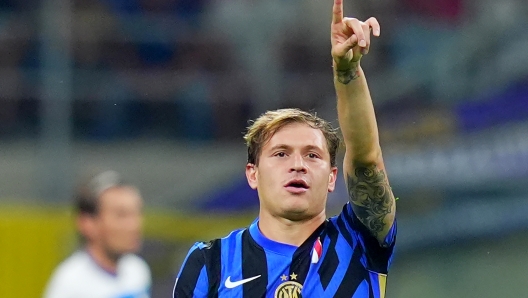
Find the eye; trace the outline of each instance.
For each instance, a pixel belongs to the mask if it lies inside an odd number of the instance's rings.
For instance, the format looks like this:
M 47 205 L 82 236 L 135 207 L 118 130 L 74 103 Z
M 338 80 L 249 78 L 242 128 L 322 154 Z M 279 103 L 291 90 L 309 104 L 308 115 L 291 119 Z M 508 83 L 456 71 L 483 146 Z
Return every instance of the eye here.
M 285 152 L 278 152 L 273 156 L 281 157 L 285 157 L 286 156 Z
M 317 158 L 318 158 L 320 157 L 316 154 L 314 153 L 310 153 L 309 152 L 308 157 L 312 159 Z

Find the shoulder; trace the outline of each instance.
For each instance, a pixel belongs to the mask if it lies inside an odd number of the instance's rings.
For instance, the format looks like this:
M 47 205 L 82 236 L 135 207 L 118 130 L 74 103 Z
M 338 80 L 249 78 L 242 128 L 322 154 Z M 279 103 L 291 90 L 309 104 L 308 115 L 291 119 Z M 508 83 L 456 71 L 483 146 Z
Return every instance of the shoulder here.
M 361 237 L 369 240 L 374 245 L 390 246 L 395 240 L 397 229 L 396 219 L 394 219 L 383 242 L 380 242 L 373 234 L 370 229 L 361 222 L 355 213 L 350 202 L 347 202 L 344 206 L 341 213 L 333 217 L 329 218 L 329 221 L 335 225 L 341 233 L 347 233 L 345 232 L 356 234 Z
M 221 263 L 222 255 L 223 253 L 228 252 L 228 254 L 235 254 L 241 246 L 241 236 L 247 229 L 238 229 L 231 232 L 226 236 L 222 238 L 218 238 L 207 241 L 196 242 L 190 249 L 184 262 L 186 264 L 192 264 L 193 266 L 200 267 L 207 264 L 207 267 L 214 267 Z
M 122 280 L 126 280 L 128 283 L 136 285 L 143 285 L 147 287 L 151 284 L 152 281 L 150 269 L 148 265 L 145 260 L 138 256 L 134 254 L 127 254 L 122 257 L 119 263 L 118 274 Z
M 231 231 L 229 234 L 222 238 L 213 240 L 211 244 L 221 245 L 226 246 L 226 245 L 232 248 L 238 244 L 239 244 L 243 234 L 249 230 L 246 228 L 242 228 L 244 229 L 239 229 Z
M 69 257 L 59 264 L 51 276 L 47 286 L 45 297 L 62 297 L 62 293 L 67 293 L 75 290 L 80 282 L 86 274 L 86 269 L 89 268 L 89 257 L 85 252 L 79 251 L 74 253 Z
M 143 258 L 140 257 L 134 254 L 128 254 L 124 256 L 123 256 L 121 261 L 124 267 L 128 269 L 141 270 L 141 271 L 150 272 L 149 266 L 148 265 Z
M 345 227 L 349 229 L 352 228 L 356 228 L 357 222 L 356 216 L 355 216 L 350 204 L 350 202 L 346 202 L 348 203 L 345 203 L 340 213 L 329 218 L 328 217 L 328 221 L 332 224 L 330 227 L 341 229 L 345 228 Z
M 329 219 L 330 224 L 324 232 L 333 243 L 341 236 L 348 244 L 350 248 L 361 253 L 362 263 L 368 270 L 380 273 L 386 274 L 391 263 L 395 244 L 396 232 L 397 230 L 395 220 L 384 242 L 380 243 L 377 238 L 373 236 L 370 230 L 358 219 L 353 210 L 350 203 L 346 203 L 341 213 Z
M 134 254 L 128 254 L 124 256 L 123 256 L 120 262 L 123 269 L 128 270 L 134 271 L 150 276 L 150 269 L 148 265 L 144 259 Z
M 342 236 L 351 247 L 356 247 L 358 240 L 365 238 L 369 239 L 373 237 L 366 227 L 358 220 L 353 211 L 350 205 L 350 202 L 347 202 L 343 207 L 342 211 L 339 214 L 329 218 L 326 227 L 325 231 L 323 232 L 325 236 L 335 240 Z
M 229 234 L 224 237 L 220 238 L 213 239 L 208 241 L 197 242 L 191 247 L 190 252 L 197 250 L 203 251 L 210 250 L 215 250 L 220 249 L 223 247 L 229 247 L 231 248 L 239 243 L 242 235 L 247 228 L 232 230 Z
M 189 297 L 193 296 L 206 297 L 209 289 L 218 289 L 223 275 L 225 271 L 229 271 L 231 267 L 241 268 L 239 257 L 242 250 L 243 235 L 249 230 L 246 228 L 233 231 L 223 238 L 219 238 L 208 241 L 196 242 L 190 249 L 181 267 L 174 286 L 173 297 Z
M 85 269 L 90 265 L 90 259 L 87 253 L 83 251 L 77 251 L 70 256 L 61 263 L 59 265 L 56 269 L 53 274 L 53 278 L 58 279 L 72 279 L 76 277 L 85 273 Z

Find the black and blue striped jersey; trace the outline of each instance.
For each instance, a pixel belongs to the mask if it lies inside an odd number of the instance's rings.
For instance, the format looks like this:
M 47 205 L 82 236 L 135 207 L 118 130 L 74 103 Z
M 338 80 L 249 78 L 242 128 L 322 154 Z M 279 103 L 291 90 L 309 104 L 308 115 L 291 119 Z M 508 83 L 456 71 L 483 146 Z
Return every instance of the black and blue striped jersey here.
M 173 298 L 194 297 L 249 297 L 253 298 L 264 297 L 269 298 L 314 297 L 381 298 L 385 297 L 386 278 L 393 254 L 396 232 L 396 221 L 381 246 L 378 241 L 356 217 L 348 202 L 340 214 L 327 220 L 299 247 L 273 241 L 265 237 L 258 228 L 258 219 L 247 228 L 233 231 L 227 237 L 207 242 L 196 243 L 190 250 L 181 268 L 175 283 L 173 294 Z

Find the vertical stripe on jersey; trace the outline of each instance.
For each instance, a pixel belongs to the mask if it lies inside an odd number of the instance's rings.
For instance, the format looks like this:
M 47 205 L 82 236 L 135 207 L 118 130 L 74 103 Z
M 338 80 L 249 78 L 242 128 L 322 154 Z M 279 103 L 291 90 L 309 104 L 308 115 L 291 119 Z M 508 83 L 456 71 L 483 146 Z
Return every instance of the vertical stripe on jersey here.
M 350 246 L 351 249 L 356 249 L 356 241 L 352 236 L 349 230 L 346 226 L 345 222 L 342 215 L 340 215 L 337 219 L 337 225 L 339 229 L 339 230 L 344 238 Z
M 330 282 L 339 264 L 339 260 L 335 246 L 339 235 L 337 230 L 333 224 L 329 223 L 326 226 L 327 236 L 330 242 L 326 254 L 323 252 L 324 257 L 318 272 L 323 289 L 325 290 Z
M 206 291 L 205 287 L 203 285 L 203 280 L 204 282 L 207 278 L 207 270 L 205 266 L 204 266 L 200 272 L 200 274 L 198 277 L 198 281 L 193 293 L 192 297 L 202 297 L 206 294 L 205 290 Z M 187 296 L 182 296 L 185 297 Z
M 208 298 L 218 298 L 218 291 L 220 283 L 221 267 L 221 248 L 222 248 L 220 239 L 216 239 L 208 243 L 208 244 L 203 250 L 205 257 L 207 261 L 207 273 L 209 285 L 208 292 Z
M 250 235 L 249 230 L 246 229 L 242 235 L 242 275 L 244 279 L 260 275 L 260 277 L 250 282 L 243 284 L 243 297 L 251 297 L 257 298 L 266 296 L 266 289 L 268 281 L 268 273 L 266 253 L 253 239 Z
M 291 276 L 294 272 L 297 276 L 296 281 L 301 284 L 304 284 L 311 264 L 311 253 L 315 243 L 320 235 L 322 230 L 326 227 L 328 221 L 325 221 L 301 244 L 294 253 L 291 261 L 289 273 Z
M 176 283 L 174 291 L 174 297 L 178 297 L 188 295 L 192 295 L 197 284 L 200 273 L 205 265 L 205 261 L 204 256 L 200 248 L 196 248 L 188 257 L 186 261 L 179 277 Z
M 358 287 L 364 280 L 369 278 L 363 266 L 360 261 L 361 255 L 361 250 L 355 248 L 349 263 L 346 273 L 344 275 L 339 287 L 335 293 L 334 297 L 352 297 L 356 291 Z M 369 297 L 373 297 L 372 291 L 371 289 Z
M 380 273 L 387 274 L 390 261 L 395 243 L 394 239 L 387 247 L 382 246 L 379 242 L 371 233 L 366 226 L 362 224 L 353 212 L 348 203 L 343 209 L 343 213 L 347 212 L 348 216 L 343 217 L 351 228 L 357 230 L 364 251 L 367 259 L 367 269 Z M 396 220 L 393 224 L 389 233 L 393 238 L 396 231 Z

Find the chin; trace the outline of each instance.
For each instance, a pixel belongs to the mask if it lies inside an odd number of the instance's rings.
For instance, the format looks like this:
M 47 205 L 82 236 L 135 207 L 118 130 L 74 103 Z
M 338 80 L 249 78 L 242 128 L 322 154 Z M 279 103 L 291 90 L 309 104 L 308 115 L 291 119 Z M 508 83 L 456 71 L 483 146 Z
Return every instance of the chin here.
M 140 251 L 141 247 L 141 243 L 137 243 L 139 244 L 136 244 L 130 247 L 130 250 L 129 248 L 128 253 L 138 253 L 136 252 Z
M 127 246 L 122 248 L 121 252 L 123 255 L 131 253 L 137 253 L 141 248 L 141 243 L 139 242 L 135 242 L 137 243 L 132 243 Z
M 308 208 L 302 208 L 298 207 L 300 208 L 290 208 L 284 209 L 282 213 L 282 217 L 292 221 L 301 221 L 312 217 L 314 215 L 309 212 Z

